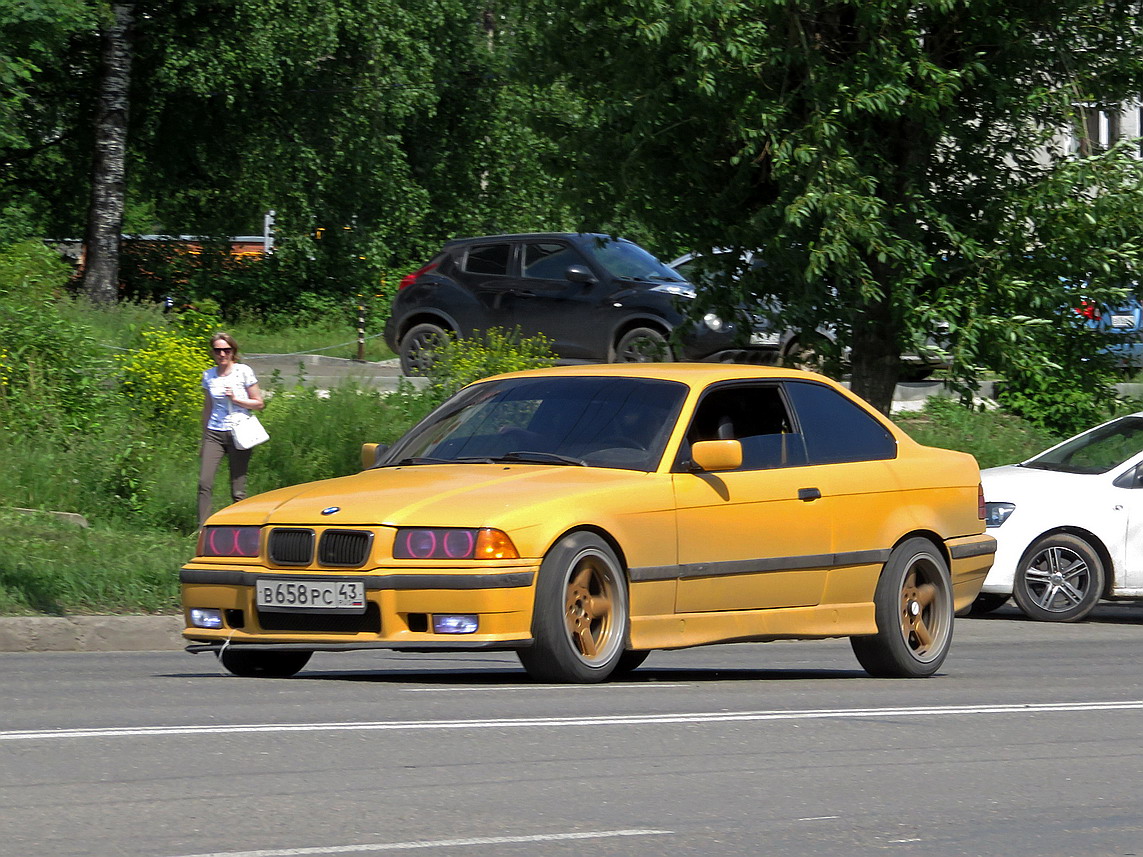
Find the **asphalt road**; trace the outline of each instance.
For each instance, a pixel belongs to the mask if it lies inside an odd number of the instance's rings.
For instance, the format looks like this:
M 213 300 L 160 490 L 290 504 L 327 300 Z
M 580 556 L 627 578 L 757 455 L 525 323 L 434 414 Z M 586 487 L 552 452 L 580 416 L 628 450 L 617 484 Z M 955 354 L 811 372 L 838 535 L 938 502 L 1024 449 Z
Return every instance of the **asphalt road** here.
M 655 654 L 630 679 L 602 686 L 532 685 L 509 655 L 318 654 L 306 672 L 289 681 L 224 677 L 209 654 L 0 654 L 0 855 L 22 856 L 273 857 L 375 854 L 553 857 L 577 854 L 610 855 L 1143 855 L 1143 608 L 1105 607 L 1086 624 L 1062 626 L 1026 622 L 1006 608 L 993 618 L 958 620 L 953 649 L 941 675 L 928 680 L 873 680 L 860 671 L 845 641 L 736 645 Z

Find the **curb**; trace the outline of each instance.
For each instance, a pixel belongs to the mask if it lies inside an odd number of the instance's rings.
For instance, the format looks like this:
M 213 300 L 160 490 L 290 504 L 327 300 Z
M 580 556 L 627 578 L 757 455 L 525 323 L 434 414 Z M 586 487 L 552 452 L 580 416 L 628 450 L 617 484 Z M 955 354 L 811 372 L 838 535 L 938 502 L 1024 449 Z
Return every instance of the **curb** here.
M 162 615 L 118 616 L 94 616 L 51 617 L 29 616 L 0 617 L 0 652 L 104 652 L 181 651 L 185 644 L 180 632 L 184 627 L 183 617 Z

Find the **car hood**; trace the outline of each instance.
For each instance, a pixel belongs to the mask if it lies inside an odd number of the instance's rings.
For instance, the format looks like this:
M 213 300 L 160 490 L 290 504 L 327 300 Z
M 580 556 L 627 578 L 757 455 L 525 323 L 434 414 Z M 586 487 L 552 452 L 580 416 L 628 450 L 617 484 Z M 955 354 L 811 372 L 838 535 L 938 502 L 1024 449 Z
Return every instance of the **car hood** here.
M 216 513 L 209 523 L 244 524 L 363 526 L 483 526 L 506 527 L 543 518 L 545 505 L 566 506 L 578 496 L 638 486 L 655 475 L 642 472 L 591 467 L 507 464 L 428 464 L 371 469 L 354 475 L 278 489 L 243 500 Z
M 981 480 L 986 500 L 992 502 L 1013 502 L 1031 496 L 1042 500 L 1048 491 L 1059 497 L 1087 493 L 1105 482 L 1108 474 L 1079 474 L 1044 470 L 1016 465 L 1006 465 L 981 471 Z

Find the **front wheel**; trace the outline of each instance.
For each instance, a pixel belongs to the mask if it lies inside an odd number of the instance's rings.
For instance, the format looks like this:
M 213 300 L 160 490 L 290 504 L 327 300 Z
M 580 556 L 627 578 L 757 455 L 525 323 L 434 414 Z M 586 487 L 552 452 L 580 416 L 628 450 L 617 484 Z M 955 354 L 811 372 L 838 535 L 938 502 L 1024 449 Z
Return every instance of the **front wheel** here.
M 402 374 L 409 376 L 425 375 L 436 361 L 436 351 L 448 338 L 448 332 L 438 325 L 430 323 L 422 323 L 414 326 L 403 336 L 398 346 Z
M 620 338 L 615 347 L 615 363 L 673 362 L 674 357 L 666 336 L 658 330 L 645 327 L 638 327 L 629 331 Z
M 1065 533 L 1059 533 L 1039 539 L 1024 556 L 1016 572 L 1013 588 L 1013 597 L 1019 607 L 1029 618 L 1040 621 L 1073 622 L 1084 618 L 1094 609 L 1103 592 L 1105 577 L 1104 565 L 1095 549 L 1084 539 Z
M 286 678 L 296 674 L 308 663 L 313 653 L 309 651 L 260 651 L 225 647 L 217 653 L 222 666 L 229 672 L 240 677 Z
M 926 677 L 935 673 L 943 663 L 951 644 L 954 617 L 952 590 L 947 562 L 933 544 L 924 538 L 911 538 L 894 548 L 882 571 L 874 596 L 877 635 L 850 637 L 851 646 L 861 665 L 871 676 L 893 678 Z
M 533 646 L 519 651 L 519 657 L 528 674 L 536 681 L 591 683 L 604 681 L 618 668 L 624 654 L 629 622 L 625 576 L 613 551 L 602 539 L 590 533 L 574 533 L 559 541 L 544 558 L 538 574 L 533 621 Z

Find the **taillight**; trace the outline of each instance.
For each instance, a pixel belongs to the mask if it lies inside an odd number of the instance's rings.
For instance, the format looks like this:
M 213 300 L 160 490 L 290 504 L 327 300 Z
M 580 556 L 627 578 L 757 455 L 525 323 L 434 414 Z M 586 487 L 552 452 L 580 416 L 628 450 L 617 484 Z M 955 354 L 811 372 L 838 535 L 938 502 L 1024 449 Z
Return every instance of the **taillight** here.
M 978 482 L 978 519 L 985 520 L 987 516 L 985 499 L 982 484 Z
M 419 269 L 401 278 L 399 285 L 399 290 L 407 287 L 413 284 L 417 278 L 437 268 L 438 263 L 432 262 Z
M 1080 306 L 1074 310 L 1084 318 L 1093 321 L 1098 321 L 1100 318 L 1100 314 L 1096 305 L 1088 301 L 1082 301 Z

